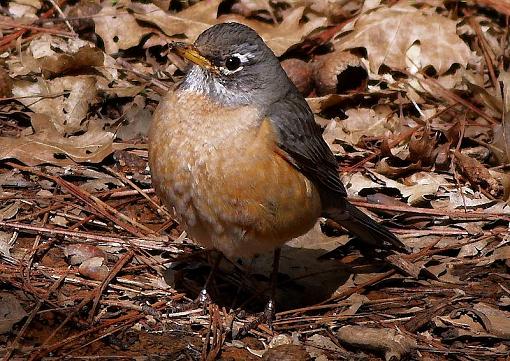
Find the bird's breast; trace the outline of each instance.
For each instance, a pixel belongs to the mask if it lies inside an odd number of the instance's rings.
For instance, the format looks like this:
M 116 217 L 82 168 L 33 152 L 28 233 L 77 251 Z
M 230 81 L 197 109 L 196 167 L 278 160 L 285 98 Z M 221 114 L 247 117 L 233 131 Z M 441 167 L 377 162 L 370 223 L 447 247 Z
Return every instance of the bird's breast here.
M 158 195 L 166 205 L 173 208 L 192 239 L 207 247 L 217 248 L 228 256 L 249 255 L 269 250 L 307 231 L 314 223 L 320 213 L 320 200 L 314 185 L 283 158 L 278 155 L 274 129 L 269 121 L 263 119 L 254 107 L 222 108 L 201 95 L 178 91 L 168 95 L 160 104 L 154 115 L 149 142 L 149 159 L 153 183 Z

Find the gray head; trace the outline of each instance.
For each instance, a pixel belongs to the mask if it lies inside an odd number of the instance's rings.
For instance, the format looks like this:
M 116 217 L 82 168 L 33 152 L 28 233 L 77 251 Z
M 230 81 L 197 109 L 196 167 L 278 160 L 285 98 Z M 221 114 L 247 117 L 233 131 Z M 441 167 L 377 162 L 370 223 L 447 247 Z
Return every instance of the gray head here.
M 193 63 L 179 89 L 191 90 L 205 94 L 215 101 L 225 106 L 250 105 L 268 105 L 281 98 L 289 91 L 289 87 L 294 87 L 281 67 L 279 62 L 274 54 L 255 31 L 247 26 L 237 23 L 222 23 L 214 26 L 204 31 L 197 39 L 193 46 L 176 47 L 177 52 Z

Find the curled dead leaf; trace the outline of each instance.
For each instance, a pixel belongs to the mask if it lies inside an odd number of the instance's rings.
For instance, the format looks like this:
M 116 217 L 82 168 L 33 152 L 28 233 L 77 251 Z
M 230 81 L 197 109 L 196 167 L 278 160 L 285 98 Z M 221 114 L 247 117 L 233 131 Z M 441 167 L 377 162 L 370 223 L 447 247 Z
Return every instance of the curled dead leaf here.
M 30 61 L 30 67 L 33 72 L 41 72 L 48 77 L 55 75 L 60 75 L 67 72 L 87 69 L 91 67 L 102 66 L 104 61 L 103 52 L 90 43 L 78 38 L 61 38 L 46 34 L 32 41 L 22 61 L 26 63 Z M 31 59 L 26 58 L 31 57 Z
M 494 197 L 501 197 L 504 193 L 504 187 L 494 178 L 486 167 L 482 163 L 475 159 L 465 155 L 456 150 L 454 154 L 457 161 L 457 164 L 463 174 L 473 186 L 480 187 L 485 190 Z
M 396 163 L 391 161 L 393 160 L 385 156 L 385 158 L 383 158 L 376 164 L 375 171 L 380 174 L 387 176 L 391 178 L 396 178 L 401 177 L 410 173 L 414 171 L 421 170 L 422 168 L 422 164 L 420 160 L 415 163 L 405 164 L 401 164 L 402 162 Z
M 347 51 L 336 51 L 316 58 L 314 62 L 314 77 L 317 94 L 322 95 L 336 93 L 342 93 L 346 91 L 360 88 L 366 82 L 368 75 L 359 57 Z
M 433 165 L 438 152 L 437 145 L 437 138 L 428 129 L 419 133 L 417 132 L 411 135 L 411 138 L 409 142 L 409 155 L 410 161 L 415 162 L 421 162 L 424 166 Z

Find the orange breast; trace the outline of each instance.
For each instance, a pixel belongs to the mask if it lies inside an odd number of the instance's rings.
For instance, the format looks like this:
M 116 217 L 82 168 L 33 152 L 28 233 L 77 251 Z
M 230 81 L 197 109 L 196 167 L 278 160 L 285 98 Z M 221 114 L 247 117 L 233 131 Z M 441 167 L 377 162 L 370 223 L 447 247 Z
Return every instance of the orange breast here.
M 262 120 L 254 108 L 220 110 L 200 95 L 172 93 L 163 100 L 155 113 L 151 128 L 149 159 L 153 183 L 158 195 L 168 207 L 173 207 L 180 220 L 192 239 L 206 247 L 219 249 L 228 257 L 249 256 L 271 250 L 304 233 L 311 228 L 320 214 L 321 208 L 318 192 L 311 182 L 277 153 L 274 130 L 269 120 Z

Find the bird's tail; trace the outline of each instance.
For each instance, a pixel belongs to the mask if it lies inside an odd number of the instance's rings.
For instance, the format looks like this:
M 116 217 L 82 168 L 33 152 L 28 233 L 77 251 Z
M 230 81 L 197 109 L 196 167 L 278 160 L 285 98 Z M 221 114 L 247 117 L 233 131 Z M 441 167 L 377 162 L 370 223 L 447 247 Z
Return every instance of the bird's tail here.
M 391 232 L 385 227 L 375 221 L 355 206 L 345 200 L 342 200 L 343 204 L 339 207 L 337 204 L 335 208 L 328 209 L 326 212 L 326 216 L 339 224 L 357 236 L 363 241 L 380 247 L 386 243 L 392 246 L 396 249 L 409 254 L 409 249 Z

